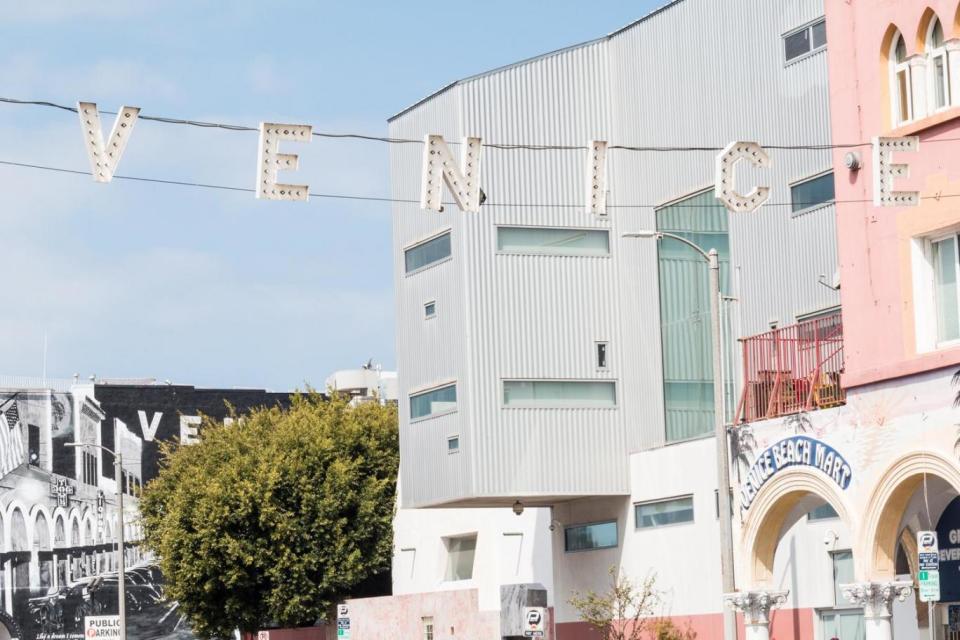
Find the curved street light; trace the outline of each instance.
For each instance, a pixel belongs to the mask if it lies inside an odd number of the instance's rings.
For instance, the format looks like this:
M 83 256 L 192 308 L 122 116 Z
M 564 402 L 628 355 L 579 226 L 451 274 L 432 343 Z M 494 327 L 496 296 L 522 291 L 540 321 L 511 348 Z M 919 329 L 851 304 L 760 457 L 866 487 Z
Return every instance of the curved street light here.
M 714 248 L 705 251 L 693 242 L 679 235 L 662 231 L 642 230 L 621 235 L 625 238 L 668 238 L 681 242 L 697 252 L 708 263 L 710 279 L 710 304 L 714 390 L 714 427 L 717 444 L 716 457 L 718 480 L 718 501 L 720 529 L 721 561 L 721 574 L 723 594 L 735 592 L 734 563 L 730 486 L 729 455 L 726 426 L 724 418 L 722 368 L 720 305 L 721 296 L 718 253 Z M 726 640 L 735 640 L 737 636 L 735 613 L 727 607 L 723 607 L 725 635 Z

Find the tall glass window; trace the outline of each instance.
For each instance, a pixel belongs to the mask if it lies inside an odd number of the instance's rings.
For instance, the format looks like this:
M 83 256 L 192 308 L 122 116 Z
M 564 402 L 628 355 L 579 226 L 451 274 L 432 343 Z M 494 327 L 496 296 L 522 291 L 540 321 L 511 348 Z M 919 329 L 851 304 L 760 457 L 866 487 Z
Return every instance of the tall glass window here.
M 407 274 L 451 257 L 451 244 L 450 233 L 448 232 L 442 235 L 413 246 L 405 250 L 405 270 Z
M 452 581 L 468 580 L 472 578 L 476 548 L 476 535 L 447 539 L 448 559 L 445 580 Z
M 615 383 L 611 381 L 539 381 L 513 380 L 503 382 L 504 405 L 510 407 L 552 407 L 556 408 L 573 407 L 616 407 L 616 394 Z
M 456 410 L 456 384 L 446 386 L 410 396 L 410 416 L 411 420 L 425 418 L 434 415 L 450 412 Z
M 893 48 L 890 56 L 891 76 L 891 96 L 893 101 L 894 125 L 909 121 L 913 118 L 912 108 L 911 73 L 910 66 L 908 62 L 905 42 L 901 34 L 897 34 L 894 39 Z
M 937 334 L 938 342 L 945 342 L 960 339 L 960 306 L 958 306 L 958 266 L 960 262 L 958 258 L 958 245 L 956 236 L 952 236 L 932 243 L 932 260 L 934 276 L 934 289 L 937 317 Z
M 944 47 L 944 36 L 941 23 L 938 18 L 934 18 L 928 30 L 926 45 L 930 62 L 928 66 L 930 72 L 933 91 L 933 109 L 941 109 L 947 106 L 950 100 L 950 93 L 947 51 Z
M 565 551 L 569 552 L 595 549 L 612 548 L 618 545 L 617 525 L 616 521 L 603 522 L 577 525 L 566 527 L 564 531 L 565 545 Z
M 660 241 L 658 250 L 666 439 L 669 443 L 710 434 L 713 428 L 713 379 L 708 265 L 701 255 L 680 241 L 665 237 Z M 707 251 L 714 248 L 719 252 L 721 289 L 726 294 L 730 294 L 729 281 L 730 255 L 728 237 L 728 211 L 714 198 L 712 190 L 686 198 L 656 211 L 657 230 L 681 236 Z M 733 384 L 727 386 L 727 405 L 732 406 Z
M 498 227 L 497 232 L 498 250 L 503 252 L 522 253 L 536 253 L 554 255 L 592 256 L 609 254 L 609 232 L 605 230 L 597 230 L 541 227 Z

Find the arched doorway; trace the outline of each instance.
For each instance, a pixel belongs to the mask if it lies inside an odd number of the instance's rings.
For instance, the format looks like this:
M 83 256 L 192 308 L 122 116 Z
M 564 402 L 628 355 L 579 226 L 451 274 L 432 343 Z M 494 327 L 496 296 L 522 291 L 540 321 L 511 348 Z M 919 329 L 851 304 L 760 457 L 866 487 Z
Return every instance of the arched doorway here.
M 862 612 L 850 606 L 841 592 L 840 585 L 854 581 L 857 560 L 856 527 L 843 491 L 828 475 L 815 468 L 798 466 L 784 469 L 766 481 L 750 504 L 743 523 L 737 583 L 740 590 L 771 594 L 784 594 L 781 609 L 768 612 L 772 636 L 782 640 L 798 640 L 814 637 L 862 640 L 865 636 Z
M 868 501 L 863 526 L 864 576 L 868 581 L 879 584 L 905 584 L 914 580 L 918 570 L 916 540 L 917 532 L 936 529 L 947 508 L 960 494 L 960 469 L 949 459 L 931 452 L 913 452 L 898 458 L 880 478 Z M 901 637 L 919 630 L 922 637 L 929 632 L 929 626 L 933 624 L 936 638 L 944 638 L 947 611 L 945 605 L 927 607 L 919 602 L 915 595 L 911 602 L 914 610 L 911 615 L 889 598 L 887 605 L 892 612 L 893 635 Z
M 49 524 L 45 515 L 42 511 L 38 511 L 34 522 L 33 533 L 33 552 L 36 556 L 35 561 L 37 569 L 36 586 L 42 589 L 47 589 L 53 585 L 53 557 Z

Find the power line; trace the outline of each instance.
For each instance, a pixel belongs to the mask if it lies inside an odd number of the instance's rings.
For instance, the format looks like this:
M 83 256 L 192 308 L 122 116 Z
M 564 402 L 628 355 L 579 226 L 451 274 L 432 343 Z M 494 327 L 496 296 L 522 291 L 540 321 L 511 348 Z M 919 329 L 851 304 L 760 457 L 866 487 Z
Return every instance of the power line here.
M 256 189 L 204 183 L 137 176 L 114 175 L 114 179 L 141 182 L 239 192 L 254 193 Z M 344 194 L 309 192 L 309 196 L 317 198 L 379 202 L 419 204 L 421 200 Z M 532 208 L 563 208 L 586 209 L 586 205 L 562 203 L 531 203 L 485 202 L 482 207 Z M 804 208 L 818 205 L 864 203 L 872 203 L 873 199 L 847 199 L 822 202 L 764 202 L 763 207 L 797 207 Z M 0 165 L 34 169 L 69 174 L 90 176 L 91 172 L 51 166 L 4 160 L 0 160 Z M 660 204 L 608 204 L 606 208 L 629 209 L 695 208 L 700 209 L 709 208 L 709 205 Z M 960 197 L 960 193 L 919 196 L 922 200 Z M 455 206 L 454 202 L 444 202 L 443 206 Z
M 232 131 L 246 131 L 257 132 L 260 128 L 235 124 L 146 115 L 140 113 L 138 119 L 170 124 L 191 126 L 203 128 L 217 128 Z M 556 151 L 589 151 L 588 145 L 565 145 L 485 142 L 481 146 L 489 148 L 503 150 Z M 616 150 L 636 152 L 718 152 L 724 150 L 724 146 L 656 146 L 608 145 L 608 150 Z M 423 139 L 402 138 L 354 133 L 335 133 L 313 131 L 312 136 L 333 139 L 351 139 L 383 142 L 391 144 L 423 144 Z M 766 149 L 775 150 L 821 151 L 836 149 L 848 149 L 873 146 L 871 142 L 852 143 L 811 144 L 791 145 L 767 144 L 760 145 Z M 4 97 L 0 97 L 0 103 L 53 108 L 76 113 L 77 107 L 41 100 L 28 100 Z M 942 138 L 924 142 L 930 143 L 937 142 L 960 141 L 960 138 Z M 102 110 L 103 114 L 116 115 L 115 111 Z M 459 145 L 458 141 L 448 141 L 447 145 Z

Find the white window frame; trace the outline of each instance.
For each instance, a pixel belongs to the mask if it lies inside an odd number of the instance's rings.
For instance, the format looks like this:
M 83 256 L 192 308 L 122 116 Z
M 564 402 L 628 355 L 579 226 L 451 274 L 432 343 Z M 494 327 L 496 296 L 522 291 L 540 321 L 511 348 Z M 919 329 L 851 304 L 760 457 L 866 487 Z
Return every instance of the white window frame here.
M 807 58 L 827 48 L 826 42 L 818 47 L 813 46 L 812 28 L 818 24 L 826 21 L 825 16 L 821 16 L 801 26 L 790 30 L 781 34 L 781 50 L 784 56 L 784 65 L 785 67 Z M 807 52 L 787 60 L 785 44 L 787 38 L 805 30 L 809 31 L 808 38 L 810 44 L 810 48 Z
M 409 243 L 402 248 L 402 253 L 404 276 L 408 277 L 419 273 L 450 261 L 453 259 L 453 240 L 452 227 L 447 227 L 443 229 Z M 406 255 L 407 251 L 428 243 L 445 235 L 450 235 L 451 248 L 450 255 L 434 262 L 429 263 L 409 271 L 406 270 Z
M 691 493 L 656 499 L 640 501 L 633 503 L 634 529 L 636 531 L 658 530 L 666 528 L 670 528 L 696 524 L 696 505 L 694 499 L 694 495 Z M 645 526 L 639 526 L 639 522 L 637 518 L 637 507 L 670 502 L 688 498 L 691 502 L 692 519 L 686 521 L 680 522 L 657 525 Z M 718 495 L 717 502 L 719 502 Z
M 951 105 L 951 93 L 949 59 L 945 46 L 933 48 L 933 32 L 936 25 L 940 24 L 942 30 L 944 25 L 935 15 L 928 26 L 925 40 L 926 46 L 927 60 L 928 94 L 929 114 L 934 114 L 949 109 Z M 935 106 L 935 99 L 937 90 L 936 69 L 936 58 L 941 58 L 943 63 L 943 83 L 944 105 L 940 106 Z
M 459 434 L 452 434 L 447 436 L 446 440 L 447 444 L 447 455 L 458 454 L 460 451 L 460 438 Z M 456 447 L 451 449 L 450 444 L 453 441 L 456 441 Z
M 443 565 L 443 582 L 450 584 L 454 583 L 459 584 L 472 583 L 475 579 L 474 573 L 476 569 L 478 542 L 479 536 L 477 531 L 447 535 L 442 538 L 445 561 Z M 457 579 L 452 579 L 447 577 L 449 573 L 449 565 L 451 561 L 451 556 L 450 543 L 455 540 L 470 539 L 471 537 L 474 541 L 474 554 L 473 563 L 471 566 L 471 574 L 469 578 Z
M 613 247 L 610 228 L 605 227 L 582 227 L 570 226 L 505 224 L 496 226 L 496 255 L 523 255 L 583 258 L 611 258 Z M 575 232 L 604 232 L 607 236 L 607 253 L 586 254 L 557 251 L 530 249 L 499 249 L 499 235 L 501 229 L 526 229 L 555 230 Z
M 421 624 L 423 633 L 422 640 L 435 640 L 435 625 L 433 616 L 423 616 L 421 619 Z
M 960 344 L 960 338 L 949 340 L 940 340 L 940 327 L 937 325 L 938 313 L 936 290 L 936 266 L 933 262 L 933 245 L 940 242 L 954 237 L 958 260 L 954 261 L 955 278 L 957 283 L 957 293 L 958 301 L 960 301 L 960 232 L 954 230 L 949 233 L 941 234 L 929 237 L 927 241 L 928 251 L 928 262 L 930 266 L 931 284 L 933 296 L 933 304 L 932 308 L 934 320 L 935 349 L 939 350 L 952 347 Z
M 521 410 L 540 409 L 556 410 L 573 409 L 589 409 L 609 411 L 619 409 L 620 403 L 620 390 L 616 380 L 608 378 L 574 379 L 552 378 L 548 379 L 530 378 L 503 378 L 500 385 L 500 404 L 502 409 L 512 410 L 517 409 Z M 532 383 L 547 382 L 599 383 L 612 384 L 614 389 L 614 405 L 600 406 L 580 403 L 560 404 L 546 404 L 530 403 L 506 404 L 505 384 L 510 382 L 528 382 Z
M 960 251 L 960 229 L 954 228 L 946 232 L 942 232 L 935 235 L 916 237 L 912 242 L 913 293 L 916 349 L 918 353 L 928 353 L 960 346 L 960 339 L 941 341 L 939 337 L 938 314 L 938 305 L 936 289 L 936 268 L 933 261 L 933 244 L 952 237 L 956 238 L 958 254 Z M 958 269 L 957 282 L 960 290 L 960 259 L 954 266 Z M 958 300 L 960 300 L 960 291 L 958 291 Z
M 424 303 L 424 319 L 428 320 L 436 318 L 437 314 L 436 304 L 436 300 L 429 300 Z M 432 304 L 433 310 L 431 314 L 428 309 Z
M 449 380 L 444 382 L 426 387 L 410 390 L 407 395 L 408 401 L 407 412 L 409 416 L 410 407 L 409 406 L 413 398 L 433 391 L 452 386 L 457 387 L 457 380 Z M 409 423 L 415 423 L 440 417 L 452 414 L 457 412 L 459 404 L 459 390 L 457 390 L 457 399 L 455 408 L 415 418 L 409 417 Z
M 595 366 L 598 371 L 608 371 L 610 368 L 610 343 L 607 341 L 597 341 L 594 343 L 595 349 Z M 601 366 L 600 359 L 600 353 L 601 347 L 603 348 L 604 358 L 604 362 Z
M 912 83 L 912 76 L 909 56 L 902 62 L 897 62 L 896 51 L 898 42 L 902 39 L 906 47 L 906 40 L 901 32 L 897 31 L 892 39 L 889 57 L 890 71 L 889 75 L 891 108 L 891 121 L 894 128 L 910 123 L 914 120 L 914 113 Z M 901 101 L 900 86 L 898 79 L 901 72 L 905 74 L 905 88 L 907 95 L 907 112 L 904 119 L 900 119 L 899 114 Z

